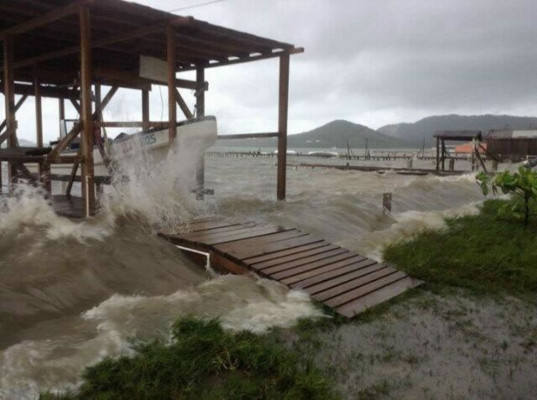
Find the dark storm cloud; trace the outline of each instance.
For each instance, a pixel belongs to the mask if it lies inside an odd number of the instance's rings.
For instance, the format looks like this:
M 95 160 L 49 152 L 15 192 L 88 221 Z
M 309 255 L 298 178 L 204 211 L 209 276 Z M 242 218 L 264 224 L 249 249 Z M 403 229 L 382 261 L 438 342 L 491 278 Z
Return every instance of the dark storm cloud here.
M 537 50 L 533 47 L 537 37 L 537 2 L 533 0 L 314 0 L 228 0 L 203 7 L 177 12 L 216 24 L 306 47 L 306 53 L 291 57 L 290 132 L 300 132 L 337 118 L 347 119 L 374 127 L 389 123 L 414 120 L 431 114 L 452 113 L 492 113 L 535 114 L 537 86 Z M 274 60 L 207 70 L 210 87 L 207 100 L 208 111 L 218 116 L 222 132 L 268 131 L 276 128 L 278 63 Z M 138 101 L 124 94 L 111 104 L 111 110 L 123 118 L 138 117 Z M 168 10 L 203 2 L 199 0 L 137 0 L 147 5 L 164 10 Z M 166 110 L 161 110 L 159 91 L 154 89 L 152 95 L 152 118 L 166 117 Z M 192 98 L 187 90 L 185 97 Z
M 308 118 L 311 126 L 336 118 L 346 118 L 376 126 L 389 122 L 412 119 L 432 113 L 446 113 L 525 112 L 535 105 L 534 95 L 537 91 L 537 53 L 533 45 L 537 36 L 537 3 L 533 1 L 406 1 L 320 1 L 263 1 L 229 0 L 218 5 L 191 10 L 195 16 L 235 28 L 297 44 L 306 48 L 306 53 L 293 57 L 291 83 L 291 123 L 294 117 L 302 121 L 294 126 L 306 126 Z M 254 102 L 257 109 L 265 99 L 258 96 Z M 239 90 L 241 97 L 246 91 Z

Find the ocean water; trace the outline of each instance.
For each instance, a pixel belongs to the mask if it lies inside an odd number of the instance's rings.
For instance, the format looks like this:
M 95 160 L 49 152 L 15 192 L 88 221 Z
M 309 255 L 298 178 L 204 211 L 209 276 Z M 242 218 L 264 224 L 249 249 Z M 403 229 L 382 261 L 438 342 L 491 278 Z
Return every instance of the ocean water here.
M 316 168 L 288 168 L 287 201 L 276 201 L 276 171 L 275 158 L 206 158 L 206 186 L 216 193 L 199 202 L 189 190 L 195 157 L 192 149 L 178 149 L 163 163 L 155 165 L 148 154 L 139 154 L 120 167 L 123 175 L 129 176 L 128 182 L 118 181 L 104 192 L 102 213 L 90 221 L 74 221 L 55 215 L 39 189 L 20 186 L 13 197 L 2 199 L 0 205 L 0 398 L 34 398 L 40 390 L 62 389 L 76 386 L 83 366 L 97 362 L 104 357 L 129 353 L 129 338 L 167 337 L 169 326 L 177 316 L 189 314 L 220 318 L 226 329 L 245 329 L 261 332 L 273 326 L 291 326 L 298 318 L 321 316 L 304 293 L 287 290 L 276 283 L 254 277 L 234 276 L 214 276 L 185 258 L 178 249 L 156 236 L 158 229 L 170 229 L 198 218 L 216 217 L 272 223 L 299 228 L 361 253 L 380 260 L 383 246 L 387 243 L 407 238 L 423 229 L 443 229 L 445 216 L 476 213 L 483 197 L 471 174 L 454 177 L 404 176 L 389 172 L 384 174 Z M 382 195 L 385 191 L 393 194 L 393 211 L 389 213 L 382 211 Z

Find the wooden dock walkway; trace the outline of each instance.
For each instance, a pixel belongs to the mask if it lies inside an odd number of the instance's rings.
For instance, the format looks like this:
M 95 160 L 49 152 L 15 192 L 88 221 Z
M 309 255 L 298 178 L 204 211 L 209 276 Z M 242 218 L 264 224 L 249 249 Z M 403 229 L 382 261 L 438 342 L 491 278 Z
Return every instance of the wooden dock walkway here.
M 313 298 L 332 308 L 338 313 L 349 318 L 369 308 L 392 298 L 422 283 L 402 272 L 297 229 L 270 225 L 260 225 L 253 222 L 240 223 L 210 221 L 206 222 L 194 223 L 176 233 L 159 233 L 174 244 L 209 253 L 212 265 L 217 269 L 238 274 L 253 272 L 262 277 L 278 281 L 290 288 L 303 290 Z

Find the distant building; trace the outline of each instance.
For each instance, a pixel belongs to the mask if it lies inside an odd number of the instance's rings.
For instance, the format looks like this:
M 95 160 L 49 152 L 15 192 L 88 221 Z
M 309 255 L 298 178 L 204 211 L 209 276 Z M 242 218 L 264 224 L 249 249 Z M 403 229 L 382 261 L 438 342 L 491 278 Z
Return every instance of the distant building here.
M 537 157 L 537 130 L 491 130 L 486 133 L 483 138 L 486 142 L 488 152 L 503 161 L 511 161 L 515 162 L 524 160 L 528 158 L 532 158 Z

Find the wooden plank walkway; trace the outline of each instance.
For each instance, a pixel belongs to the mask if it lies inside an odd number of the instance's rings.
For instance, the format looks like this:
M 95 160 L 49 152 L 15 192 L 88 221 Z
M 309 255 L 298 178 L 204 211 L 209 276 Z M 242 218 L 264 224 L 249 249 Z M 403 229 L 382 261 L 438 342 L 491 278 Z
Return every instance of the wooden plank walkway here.
M 158 233 L 163 237 L 177 245 L 208 252 L 213 266 L 221 270 L 239 274 L 253 271 L 260 276 L 275 280 L 293 289 L 300 289 L 306 292 L 314 299 L 322 302 L 344 316 L 350 318 L 369 308 L 392 298 L 422 283 L 402 272 L 297 229 L 270 225 L 260 225 L 253 222 L 239 223 L 216 221 L 210 221 L 191 224 L 175 233 Z

